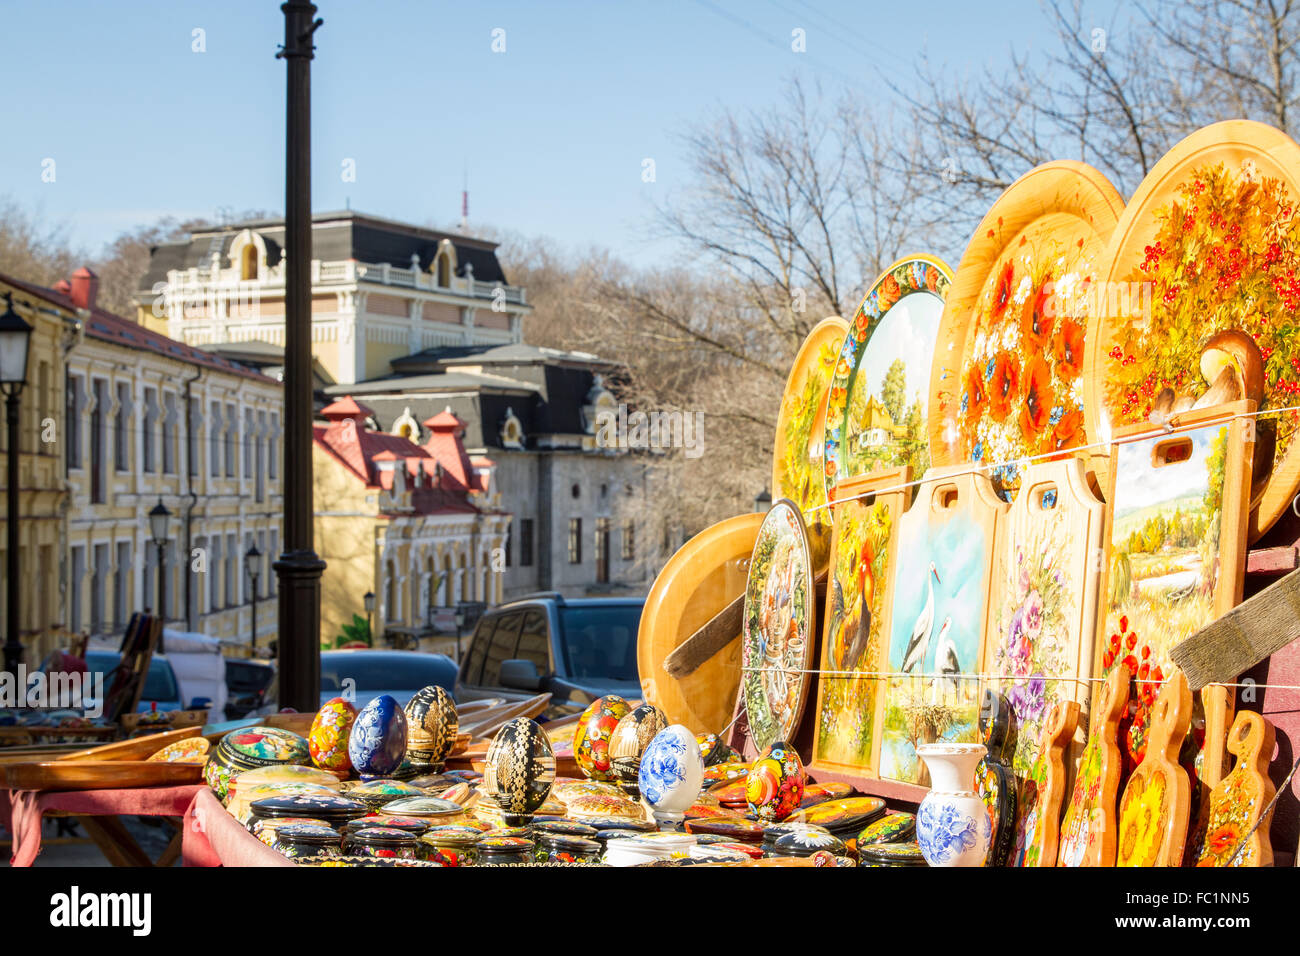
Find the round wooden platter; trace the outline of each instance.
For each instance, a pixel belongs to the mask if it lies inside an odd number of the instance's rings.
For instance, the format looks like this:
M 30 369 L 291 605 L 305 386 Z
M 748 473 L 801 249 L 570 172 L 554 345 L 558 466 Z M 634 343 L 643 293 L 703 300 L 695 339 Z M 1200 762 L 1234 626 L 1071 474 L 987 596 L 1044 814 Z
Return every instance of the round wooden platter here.
M 824 495 L 838 482 L 879 469 L 910 465 L 917 479 L 928 467 L 926 400 L 942 306 L 953 280 L 953 271 L 944 261 L 931 255 L 919 254 L 899 258 L 874 281 L 849 324 L 831 383 L 825 420 Z M 885 382 L 896 363 L 901 363 L 902 380 L 896 382 L 895 396 L 887 396 Z
M 756 513 L 731 517 L 710 527 L 687 541 L 670 559 L 656 579 L 646 599 L 638 635 L 638 668 L 645 700 L 660 707 L 671 723 L 682 723 L 695 733 L 720 732 L 731 719 L 740 683 L 741 642 L 736 639 L 690 674 L 676 679 L 663 670 L 664 660 L 671 652 L 745 592 L 750 559 L 764 515 Z
M 1104 264 L 1106 246 L 1125 206 L 1119 194 L 1101 173 L 1082 162 L 1056 161 L 1038 166 L 1013 183 L 991 207 L 965 251 L 946 301 L 930 377 L 929 434 L 933 465 L 991 464 L 990 476 L 1003 499 L 1011 500 L 1028 458 L 1059 453 L 1090 442 L 1085 409 L 1087 394 L 1083 381 L 1088 351 L 1088 294 Z M 1104 467 L 1104 457 L 1094 461 L 1094 467 Z
M 826 410 L 831 382 L 848 325 L 841 317 L 833 316 L 820 321 L 809 333 L 796 356 L 787 380 L 777 420 L 773 453 L 772 494 L 774 498 L 789 498 L 802 510 L 806 521 L 814 569 L 825 569 L 829 560 L 832 514 L 824 506 L 827 500 L 822 464 Z
M 1103 286 L 1129 292 L 1108 301 L 1091 317 L 1085 395 L 1091 433 L 1153 420 L 1194 405 L 1215 405 L 1238 398 L 1261 398 L 1261 409 L 1300 405 L 1300 209 L 1300 146 L 1283 132 L 1256 122 L 1237 120 L 1206 126 L 1174 146 L 1142 181 L 1117 226 L 1103 261 Z M 1259 418 L 1257 459 L 1249 539 L 1255 541 L 1283 514 L 1300 484 L 1300 413 Z M 1236 387 L 1221 377 L 1226 365 L 1238 368 Z
M 741 689 L 749 735 L 760 753 L 777 741 L 791 741 L 807 702 L 816 633 L 815 580 L 803 518 L 798 508 L 788 498 L 776 501 L 758 530 L 746 582 L 741 635 Z

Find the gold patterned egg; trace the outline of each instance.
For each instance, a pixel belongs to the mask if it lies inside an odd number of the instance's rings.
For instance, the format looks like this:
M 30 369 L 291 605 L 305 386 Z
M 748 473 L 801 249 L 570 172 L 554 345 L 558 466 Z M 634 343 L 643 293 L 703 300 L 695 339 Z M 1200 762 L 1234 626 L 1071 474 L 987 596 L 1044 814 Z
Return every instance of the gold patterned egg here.
M 619 721 L 610 739 L 609 750 L 612 773 L 619 786 L 628 794 L 639 799 L 640 795 L 638 780 L 641 757 L 655 736 L 669 725 L 667 718 L 663 711 L 653 704 L 644 703 L 633 710 Z
M 496 734 L 486 754 L 481 785 L 482 792 L 500 808 L 508 825 L 522 825 L 547 801 L 555 776 L 555 759 L 549 739 L 538 723 L 526 717 L 518 717 L 507 722 Z
M 573 756 L 581 771 L 588 777 L 595 780 L 609 780 L 613 778 L 609 749 L 610 739 L 619 722 L 629 713 L 629 705 L 624 699 L 616 695 L 605 695 L 594 701 L 580 716 L 573 740 Z
M 459 730 L 458 712 L 450 694 L 441 686 L 429 685 L 416 692 L 405 707 L 408 725 L 407 754 L 413 767 L 420 772 L 440 772 L 454 747 Z

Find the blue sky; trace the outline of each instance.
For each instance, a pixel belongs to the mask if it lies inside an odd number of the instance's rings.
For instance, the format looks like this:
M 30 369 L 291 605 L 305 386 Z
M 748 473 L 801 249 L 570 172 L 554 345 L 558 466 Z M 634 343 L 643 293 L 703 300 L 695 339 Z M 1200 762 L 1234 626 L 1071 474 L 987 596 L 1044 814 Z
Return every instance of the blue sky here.
M 659 4 L 322 0 L 314 68 L 314 208 L 351 208 L 415 222 L 449 224 L 459 220 L 462 179 L 468 166 L 472 223 L 554 237 L 570 250 L 605 245 L 638 264 L 655 265 L 670 252 L 644 239 L 653 202 L 665 199 L 686 182 L 680 134 L 722 108 L 760 108 L 774 102 L 791 74 L 886 95 L 883 75 L 908 77 L 916 54 L 972 72 L 1003 59 L 1011 43 L 1022 49 L 1047 40 L 1036 2 L 1009 0 L 997 8 L 953 0 L 904 4 L 805 0 L 667 0 Z M 70 238 L 93 253 L 120 231 L 164 216 L 214 215 L 219 208 L 282 210 L 285 64 L 273 58 L 284 31 L 276 0 L 6 2 L 1 7 L 7 41 L 0 68 L 4 90 L 0 192 L 69 225 Z M 791 52 L 791 34 L 805 29 L 807 53 Z M 644 158 L 656 160 L 656 183 L 640 179 Z M 491 52 L 495 28 L 505 29 L 505 53 Z M 343 161 L 355 160 L 356 182 L 341 181 Z M 54 159 L 55 182 L 41 182 L 42 162 Z M 195 29 L 203 30 L 204 52 L 193 52 Z

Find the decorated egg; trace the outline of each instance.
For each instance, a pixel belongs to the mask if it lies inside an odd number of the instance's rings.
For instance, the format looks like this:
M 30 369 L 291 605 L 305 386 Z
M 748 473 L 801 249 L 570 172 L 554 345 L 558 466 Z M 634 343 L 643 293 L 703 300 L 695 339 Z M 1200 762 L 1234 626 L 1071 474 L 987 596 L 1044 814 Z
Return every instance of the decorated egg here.
M 369 702 L 360 712 L 353 723 L 348 744 L 348 755 L 353 766 L 363 778 L 385 776 L 397 769 L 405 755 L 408 729 L 405 714 L 391 695 L 380 695 Z
M 350 771 L 352 766 L 348 753 L 349 737 L 357 712 L 354 706 L 342 697 L 334 697 L 325 703 L 316 714 L 308 735 L 309 748 L 313 763 L 324 769 Z
M 609 752 L 612 772 L 617 783 L 629 795 L 639 798 L 638 775 L 640 761 L 643 753 L 657 734 L 669 725 L 665 713 L 653 704 L 646 703 L 639 706 L 619 720 L 610 739 Z
M 226 733 L 215 748 L 210 750 L 204 769 L 204 779 L 223 802 L 228 798 L 227 789 L 231 778 L 245 771 L 261 767 L 288 764 L 305 764 L 311 759 L 307 739 L 289 731 L 263 725 Z
M 740 760 L 739 755 L 716 734 L 705 733 L 697 735 L 697 742 L 706 768 L 721 763 Z
M 644 751 L 638 770 L 638 785 L 642 796 L 651 807 L 658 822 L 671 824 L 679 823 L 700 794 L 704 767 L 695 736 L 684 725 L 674 724 L 659 732 Z
M 549 739 L 538 723 L 526 717 L 517 717 L 507 722 L 496 734 L 486 754 L 481 789 L 502 811 L 504 822 L 511 826 L 523 825 L 547 801 L 555 775 L 555 761 Z
M 580 716 L 573 739 L 573 756 L 579 767 L 587 777 L 597 780 L 612 780 L 612 773 L 609 750 L 610 740 L 618 724 L 629 712 L 630 708 L 624 699 L 615 695 L 605 695 L 594 701 Z
M 406 706 L 405 710 L 408 726 L 407 753 L 409 760 L 418 773 L 440 772 L 456 741 L 459 730 L 459 719 L 455 704 L 450 694 L 441 686 L 429 685 L 416 692 Z
M 746 778 L 746 801 L 749 809 L 760 821 L 777 822 L 787 819 L 798 809 L 804 794 L 805 784 L 804 768 L 796 751 L 783 741 L 777 741 L 770 745 L 751 766 Z

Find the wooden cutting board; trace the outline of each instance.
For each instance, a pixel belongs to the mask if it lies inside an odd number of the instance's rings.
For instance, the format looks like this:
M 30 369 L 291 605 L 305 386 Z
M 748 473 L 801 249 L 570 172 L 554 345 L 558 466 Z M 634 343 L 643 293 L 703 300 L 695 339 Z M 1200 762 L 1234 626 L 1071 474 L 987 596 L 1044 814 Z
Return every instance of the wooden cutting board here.
M 883 684 L 878 678 L 850 677 L 847 672 L 878 673 L 882 670 L 883 644 L 890 631 L 893 577 L 891 572 L 897 556 L 898 525 L 910 498 L 910 466 L 843 481 L 832 490 L 834 516 L 830 567 L 820 657 L 813 748 L 809 766 L 874 777 L 879 763 L 881 705 Z
M 1129 779 L 1119 805 L 1117 866 L 1178 866 L 1182 860 L 1191 807 L 1191 784 L 1186 772 L 1178 763 L 1178 755 L 1190 724 L 1192 709 L 1191 692 L 1181 671 L 1175 670 L 1165 683 L 1153 708 L 1146 757 Z
M 1214 789 L 1208 801 L 1207 828 L 1196 856 L 1196 866 L 1240 866 L 1257 867 L 1272 866 L 1273 859 L 1268 820 L 1264 821 L 1246 841 L 1246 835 L 1259 819 L 1276 790 L 1267 773 L 1275 743 L 1275 729 L 1267 719 L 1253 712 L 1243 711 L 1237 714 L 1229 735 L 1228 750 L 1237 757 L 1236 766 Z
M 695 733 L 720 732 L 730 721 L 740 685 L 740 628 L 737 624 L 732 641 L 688 675 L 673 678 L 662 667 L 669 654 L 726 607 L 744 595 L 750 559 L 764 515 L 756 513 L 729 518 L 692 537 L 670 559 L 656 579 L 646 599 L 638 634 L 637 660 L 644 700 L 661 708 L 671 723 L 682 723 Z
M 1095 651 L 1094 674 L 1104 678 L 1122 660 L 1134 673 L 1137 708 L 1124 740 L 1127 762 L 1136 763 L 1146 745 L 1151 710 L 1162 681 L 1175 669 L 1170 653 L 1176 645 L 1235 606 L 1242 597 L 1254 423 L 1234 416 L 1252 409 L 1246 401 L 1180 415 L 1168 431 L 1144 426 L 1116 430 L 1112 457 L 1115 467 L 1107 497 L 1107 555 Z
M 1082 459 L 1070 458 L 1036 464 L 1023 471 L 1020 489 L 1005 519 L 1000 524 L 991 592 L 984 672 L 998 677 L 990 685 L 1011 700 L 1017 731 L 1016 746 L 1011 759 L 1012 770 L 1020 779 L 1028 775 L 1037 761 L 1044 715 L 1052 701 L 1074 700 L 1086 716 L 1089 698 L 1104 526 L 1104 505 L 1091 488 Z M 1082 750 L 1082 726 L 1074 747 L 1075 756 Z
M 945 675 L 978 674 L 983 661 L 986 621 L 997 528 L 1010 506 L 997 498 L 987 477 L 959 468 L 935 469 L 917 486 L 910 509 L 899 518 L 898 553 L 893 580 L 893 605 L 885 668 L 890 675 L 882 700 L 879 771 L 881 778 L 928 785 L 928 774 L 916 755 L 916 744 L 936 741 L 977 742 L 980 690 L 977 680 L 954 680 Z
M 1127 714 L 1132 673 L 1121 663 L 1114 669 L 1093 700 L 1092 725 L 1086 745 L 1077 768 L 1074 785 L 1061 827 L 1056 866 L 1114 867 L 1116 848 L 1116 808 L 1122 769 L 1122 760 L 1118 736 L 1121 719 Z
M 1031 773 L 1022 783 L 1017 804 L 1016 837 L 1012 857 L 1012 865 L 1030 867 L 1053 867 L 1058 856 L 1061 809 L 1066 793 L 1067 778 L 1064 756 L 1077 727 L 1079 708 L 1078 703 L 1063 700 L 1050 704 L 1043 728 L 1038 759 Z
M 34 790 L 65 790 L 121 789 L 157 786 L 173 786 L 202 783 L 203 765 L 123 760 L 58 760 L 45 762 L 14 764 L 5 767 L 7 786 L 11 789 Z

